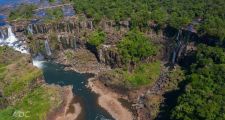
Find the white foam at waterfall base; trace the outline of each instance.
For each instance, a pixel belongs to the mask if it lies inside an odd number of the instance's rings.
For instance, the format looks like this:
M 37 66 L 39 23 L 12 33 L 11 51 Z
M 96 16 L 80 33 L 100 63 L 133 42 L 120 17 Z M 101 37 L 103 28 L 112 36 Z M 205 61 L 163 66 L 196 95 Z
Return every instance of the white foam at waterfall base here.
M 44 66 L 44 62 L 46 61 L 41 61 L 33 59 L 32 62 L 34 67 L 35 66 L 38 68 L 42 69 Z
M 12 30 L 11 26 L 7 26 L 8 30 L 8 35 L 6 39 L 2 38 L 1 40 L 0 38 L 0 46 L 7 46 L 12 48 L 19 52 L 28 54 L 30 52 L 28 52 L 26 44 L 23 42 L 18 40 L 12 31 Z
M 42 69 L 44 66 L 45 61 L 44 60 L 44 56 L 42 54 L 38 53 L 35 57 L 33 57 L 32 61 L 33 65 L 37 67 L 38 68 Z
M 18 40 L 15 35 L 12 31 L 12 30 L 11 26 L 7 26 L 8 30 L 8 36 L 5 38 L 0 38 L 0 46 L 7 46 L 13 48 L 13 49 L 22 53 L 30 54 L 29 53 L 26 45 L 27 44 L 23 42 Z M 35 56 L 32 60 L 33 65 L 40 69 L 44 67 L 44 64 L 42 63 L 46 62 L 44 60 L 43 54 L 42 56 L 39 52 L 39 54 Z

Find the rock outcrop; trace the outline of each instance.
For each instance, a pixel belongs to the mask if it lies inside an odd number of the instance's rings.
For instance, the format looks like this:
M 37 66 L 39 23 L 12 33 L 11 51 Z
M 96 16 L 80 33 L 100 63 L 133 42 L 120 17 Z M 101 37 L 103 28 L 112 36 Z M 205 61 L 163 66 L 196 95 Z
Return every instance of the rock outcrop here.
M 110 45 L 102 45 L 98 50 L 98 55 L 100 62 L 110 66 L 112 68 L 121 67 L 123 64 L 121 57 L 118 53 L 116 49 L 117 49 L 116 46 Z

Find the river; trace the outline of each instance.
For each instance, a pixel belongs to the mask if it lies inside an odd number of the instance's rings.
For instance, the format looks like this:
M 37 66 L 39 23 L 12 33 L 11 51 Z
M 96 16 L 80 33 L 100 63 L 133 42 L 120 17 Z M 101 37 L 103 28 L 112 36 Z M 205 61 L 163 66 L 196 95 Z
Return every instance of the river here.
M 97 104 L 97 99 L 98 95 L 94 93 L 88 88 L 86 86 L 88 83 L 88 78 L 92 77 L 92 75 L 90 74 L 82 74 L 72 71 L 65 71 L 63 65 L 56 64 L 51 62 L 43 62 L 39 64 L 41 64 L 45 80 L 48 84 L 56 84 L 62 86 L 72 85 L 73 87 L 73 92 L 77 99 L 78 96 L 79 98 L 79 102 L 81 103 L 83 111 L 83 113 L 82 113 L 84 118 L 81 119 L 86 120 L 113 120 L 113 118 L 103 109 Z
M 72 71 L 65 71 L 63 65 L 57 64 L 52 62 L 48 62 L 43 60 L 43 55 L 41 58 L 41 54 L 33 58 L 33 65 L 37 67 L 43 71 L 44 78 L 47 84 L 53 84 L 63 86 L 69 86 L 67 85 L 73 86 L 73 91 L 74 95 L 78 100 L 75 101 L 79 101 L 82 106 L 82 116 L 83 116 L 81 120 L 113 120 L 113 119 L 110 114 L 109 114 L 102 108 L 97 104 L 97 101 L 98 95 L 93 92 L 88 88 L 86 87 L 88 83 L 88 78 L 92 77 L 94 75 L 88 74 L 82 74 Z M 1 37 L 0 40 L 0 46 L 4 46 L 2 45 L 8 46 L 22 53 L 29 54 L 28 48 L 27 50 L 26 47 L 26 43 L 19 41 L 19 40 L 12 31 L 10 26 L 8 26 L 8 34 L 6 34 L 5 37 Z M 0 33 L 4 33 L 4 32 L 0 30 Z M 4 36 L 4 35 L 0 35 L 0 36 Z
M 113 119 L 109 113 L 108 113 L 102 108 L 97 104 L 97 101 L 98 95 L 93 92 L 88 88 L 86 87 L 88 83 L 88 79 L 93 75 L 89 74 L 82 74 L 72 71 L 65 71 L 63 65 L 60 65 L 52 62 L 48 62 L 40 61 L 37 60 L 32 62 L 36 63 L 34 65 L 38 67 L 43 70 L 43 73 L 46 83 L 51 84 L 59 85 L 61 86 L 65 86 L 69 85 L 73 86 L 73 92 L 76 97 L 82 106 L 82 120 L 113 120 Z M 28 48 L 26 47 L 26 43 L 21 42 L 15 35 L 11 29 L 11 26 L 5 23 L 4 22 L 4 21 L 6 17 L 2 14 L 0 12 L 0 26 L 2 26 L 7 25 L 8 29 L 7 35 L 6 32 L 0 30 L 0 46 L 1 46 L 5 45 L 13 48 L 14 49 L 23 53 L 29 54 Z M 20 3 L 30 1 L 28 2 L 36 1 L 40 1 L 38 0 L 0 0 L 0 7 L 5 6 L 12 6 Z

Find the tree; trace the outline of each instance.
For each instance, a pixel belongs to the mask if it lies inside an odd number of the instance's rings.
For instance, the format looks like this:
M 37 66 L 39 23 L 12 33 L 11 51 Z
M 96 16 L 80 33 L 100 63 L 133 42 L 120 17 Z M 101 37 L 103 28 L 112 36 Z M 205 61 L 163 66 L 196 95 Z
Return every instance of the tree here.
M 156 55 L 156 48 L 147 37 L 144 36 L 144 34 L 136 30 L 133 30 L 128 33 L 117 46 L 120 54 L 122 55 L 124 61 L 127 62 L 135 62 L 140 61 L 140 60 L 153 55 Z
M 155 21 L 160 25 L 162 25 L 166 23 L 168 16 L 167 12 L 163 9 L 161 8 L 159 8 L 155 10 L 151 13 L 151 19 Z
M 225 119 L 225 114 L 224 116 L 225 108 L 225 72 L 225 64 L 224 66 L 225 60 L 225 54 L 223 49 L 222 48 L 206 46 L 207 45 L 199 45 L 198 50 L 195 56 L 196 62 L 191 66 L 192 68 L 189 75 L 187 75 L 187 80 L 189 83 L 187 84 L 183 94 L 179 97 L 176 106 L 172 109 L 171 114 L 171 119 L 174 120 L 221 120 Z
M 91 46 L 92 45 L 96 47 L 98 47 L 103 43 L 104 43 L 106 39 L 106 35 L 103 31 L 99 30 L 95 30 L 97 31 L 92 32 L 88 38 L 88 42 Z

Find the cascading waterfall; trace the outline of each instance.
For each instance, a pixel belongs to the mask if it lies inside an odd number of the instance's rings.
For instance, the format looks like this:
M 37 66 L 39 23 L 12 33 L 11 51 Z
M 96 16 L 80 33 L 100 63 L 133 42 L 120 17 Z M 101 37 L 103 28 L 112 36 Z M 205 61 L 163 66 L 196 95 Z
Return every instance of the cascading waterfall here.
M 27 28 L 28 34 L 34 35 L 33 34 L 33 29 L 31 24 L 29 24 Z
M 0 39 L 4 40 L 5 39 L 7 38 L 8 34 L 5 30 L 1 30 L 0 33 Z
M 45 40 L 45 49 L 48 56 L 51 56 L 52 52 L 51 54 L 51 50 L 49 46 L 48 40 Z
M 38 68 L 43 68 L 44 67 L 43 64 L 45 61 L 44 60 L 44 56 L 40 53 L 39 53 L 34 57 L 33 56 L 32 61 L 33 65 L 37 67 Z
M 77 47 L 76 41 L 76 37 L 74 35 L 73 44 L 73 48 L 76 49 Z
M 3 30 L 1 31 L 0 32 L 1 36 L 0 34 L 0 46 L 7 46 L 13 48 L 13 49 L 22 53 L 24 53 L 29 54 L 28 49 L 26 45 L 27 44 L 23 42 L 18 40 L 15 35 L 12 31 L 12 30 L 11 26 L 7 26 L 7 32 Z M 32 60 L 33 65 L 39 68 L 42 68 L 43 66 L 44 59 L 43 54 L 42 56 L 39 52 L 38 55 L 35 56 Z M 32 29 L 27 30 L 32 33 Z
M 91 21 L 89 21 L 89 26 L 92 31 L 93 28 L 93 22 Z
M 61 42 L 60 39 L 61 35 L 57 35 L 57 41 L 60 42 Z
M 182 45 L 180 39 L 180 35 L 182 31 L 180 29 L 176 38 L 176 43 L 177 41 L 176 46 L 173 52 L 172 63 L 175 64 L 177 56 L 177 52 L 178 53 L 181 46 Z
M 12 31 L 11 25 L 10 27 L 8 24 L 7 29 L 8 29 L 7 32 L 9 33 L 5 33 L 4 31 L 0 33 L 2 34 L 0 40 L 0 46 L 8 46 L 16 50 L 16 51 L 20 51 L 19 52 L 28 54 L 29 53 L 26 45 L 24 42 L 18 40 L 15 35 Z

